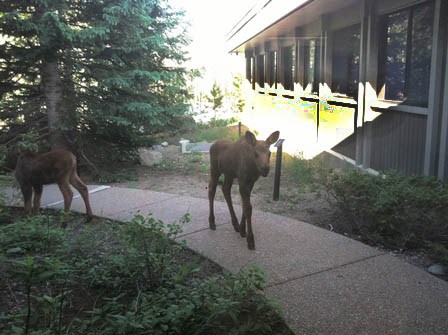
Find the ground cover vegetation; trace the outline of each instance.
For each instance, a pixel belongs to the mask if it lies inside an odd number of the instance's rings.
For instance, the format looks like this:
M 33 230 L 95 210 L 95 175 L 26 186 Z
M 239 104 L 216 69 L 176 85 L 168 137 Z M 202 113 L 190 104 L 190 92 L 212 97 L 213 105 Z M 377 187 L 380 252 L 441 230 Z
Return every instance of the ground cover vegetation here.
M 15 210 L 9 209 L 7 215 L 11 219 L 0 224 L 0 333 L 9 334 L 271 334 L 292 334 L 277 314 L 277 305 L 261 296 L 261 291 L 265 283 L 263 273 L 258 269 L 250 269 L 233 276 L 216 265 L 188 250 L 183 242 L 176 238 L 181 231 L 181 223 L 166 224 L 151 217 L 135 216 L 131 222 L 123 223 L 94 219 L 93 223 L 86 225 L 81 215 L 65 216 L 56 212 L 49 212 L 30 218 Z M 61 219 L 68 223 L 65 229 L 60 227 Z M 188 221 L 188 216 L 184 216 L 183 221 Z
M 343 213 L 346 218 L 340 228 L 353 234 L 362 236 L 362 239 L 371 244 L 379 244 L 390 249 L 405 250 L 420 250 L 425 252 L 436 262 L 448 265 L 448 185 L 430 177 L 418 176 L 407 177 L 395 172 L 389 172 L 376 176 L 354 171 L 344 175 L 335 175 L 330 181 L 329 190 L 335 205 Z
M 317 192 L 325 196 L 334 212 L 335 218 L 332 222 L 332 226 L 336 231 L 359 239 L 371 245 L 380 246 L 390 250 L 407 251 L 422 251 L 435 262 L 448 265 L 448 184 L 431 177 L 423 176 L 406 176 L 395 171 L 389 171 L 375 175 L 353 169 L 348 171 L 337 171 L 327 168 L 322 160 L 305 160 L 298 158 L 292 158 L 285 170 L 296 183 L 304 192 Z

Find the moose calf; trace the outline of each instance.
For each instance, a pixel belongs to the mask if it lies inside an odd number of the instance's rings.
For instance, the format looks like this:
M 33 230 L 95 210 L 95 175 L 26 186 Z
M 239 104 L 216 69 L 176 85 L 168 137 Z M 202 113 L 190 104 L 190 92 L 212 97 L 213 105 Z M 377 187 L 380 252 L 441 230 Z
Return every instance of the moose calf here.
M 19 156 L 15 171 L 16 178 L 20 185 L 24 200 L 24 206 L 27 213 L 31 213 L 31 201 L 34 188 L 33 211 L 34 215 L 38 213 L 40 206 L 43 185 L 50 184 L 56 182 L 64 198 L 64 211 L 68 212 L 70 208 L 73 196 L 70 184 L 74 186 L 79 192 L 83 199 L 85 204 L 88 221 L 92 218 L 93 214 L 90 206 L 87 186 L 83 183 L 77 173 L 76 167 L 77 163 L 76 157 L 69 151 L 61 149 L 57 149 L 44 154 L 29 153 L 24 153 Z
M 210 229 L 215 230 L 216 229 L 213 203 L 220 175 L 224 173 L 223 193 L 230 212 L 233 227 L 242 237 L 246 237 L 249 249 L 255 249 L 254 239 L 251 222 L 252 210 L 252 206 L 250 202 L 250 195 L 254 185 L 260 176 L 266 177 L 269 173 L 270 149 L 270 145 L 274 144 L 279 139 L 279 131 L 273 132 L 265 141 L 257 140 L 254 134 L 247 130 L 244 137 L 236 142 L 228 141 L 218 141 L 213 144 L 210 149 L 210 160 L 211 166 L 210 171 L 211 175 L 208 194 L 210 210 L 209 219 Z M 238 178 L 239 189 L 242 200 L 243 211 L 240 226 L 234 211 L 231 196 L 231 187 L 235 178 Z

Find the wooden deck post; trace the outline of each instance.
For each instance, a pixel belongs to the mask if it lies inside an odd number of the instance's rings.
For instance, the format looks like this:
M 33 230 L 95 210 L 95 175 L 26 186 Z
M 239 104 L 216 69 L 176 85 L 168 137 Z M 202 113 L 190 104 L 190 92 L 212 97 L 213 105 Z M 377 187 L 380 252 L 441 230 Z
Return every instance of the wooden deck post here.
M 276 158 L 274 186 L 273 198 L 274 202 L 279 200 L 280 178 L 281 174 L 282 154 L 282 148 L 284 140 L 285 139 L 279 139 L 275 146 L 277 149 Z

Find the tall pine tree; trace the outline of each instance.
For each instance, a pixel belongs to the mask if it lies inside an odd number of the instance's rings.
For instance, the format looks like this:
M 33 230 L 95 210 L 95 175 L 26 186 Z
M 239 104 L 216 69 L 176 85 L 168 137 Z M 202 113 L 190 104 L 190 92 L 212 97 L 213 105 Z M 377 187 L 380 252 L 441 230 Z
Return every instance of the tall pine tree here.
M 12 143 L 20 132 L 35 130 L 43 136 L 47 135 L 51 146 L 68 146 L 74 149 L 90 148 L 91 155 L 107 151 L 107 158 L 111 158 L 114 153 L 118 156 L 135 148 L 141 135 L 155 133 L 169 126 L 176 117 L 184 113 L 189 94 L 186 88 L 186 80 L 189 73 L 182 65 L 185 60 L 184 48 L 188 43 L 181 25 L 182 13 L 174 12 L 165 0 L 23 0 L 17 1 L 3 0 L 0 5 L 0 103 L 2 127 L 1 142 Z

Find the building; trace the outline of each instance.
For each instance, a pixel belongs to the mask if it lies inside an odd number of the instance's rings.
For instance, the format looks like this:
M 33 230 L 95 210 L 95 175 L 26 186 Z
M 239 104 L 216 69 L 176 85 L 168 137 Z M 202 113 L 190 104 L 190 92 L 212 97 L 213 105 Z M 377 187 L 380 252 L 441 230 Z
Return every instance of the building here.
M 337 156 L 364 168 L 380 171 L 395 169 L 409 175 L 416 174 L 432 175 L 448 181 L 448 68 L 447 64 L 448 46 L 448 0 L 263 0 L 256 3 L 235 25 L 228 34 L 229 51 L 244 56 L 246 64 L 246 80 L 253 94 L 254 118 L 258 117 L 258 107 L 263 105 L 269 109 L 264 115 L 272 121 L 283 118 L 279 113 L 285 113 L 286 124 L 303 132 L 302 137 Z

